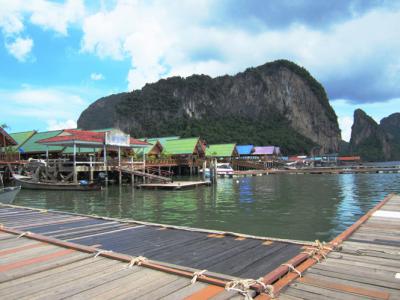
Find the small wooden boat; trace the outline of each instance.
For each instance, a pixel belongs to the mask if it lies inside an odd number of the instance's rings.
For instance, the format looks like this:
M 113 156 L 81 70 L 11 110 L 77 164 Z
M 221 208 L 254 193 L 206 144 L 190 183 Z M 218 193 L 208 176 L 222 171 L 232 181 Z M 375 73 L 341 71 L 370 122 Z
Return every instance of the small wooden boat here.
M 16 183 L 25 189 L 44 190 L 58 190 L 81 191 L 88 191 L 101 190 L 101 186 L 94 184 L 71 183 L 59 182 L 45 182 L 35 181 L 32 177 L 19 175 L 17 174 L 13 174 L 13 177 Z
M 10 187 L 0 188 L 0 203 L 8 204 L 12 203 L 14 199 L 20 190 L 21 188 L 21 186 L 18 186 L 14 187 Z

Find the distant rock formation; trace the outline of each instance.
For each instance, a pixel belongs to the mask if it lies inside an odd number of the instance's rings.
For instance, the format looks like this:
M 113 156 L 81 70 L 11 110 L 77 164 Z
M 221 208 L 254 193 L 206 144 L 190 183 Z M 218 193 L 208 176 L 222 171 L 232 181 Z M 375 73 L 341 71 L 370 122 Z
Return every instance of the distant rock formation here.
M 99 99 L 88 107 L 81 115 L 78 121 L 78 127 L 85 129 L 95 129 L 109 127 L 118 127 L 129 132 L 136 137 L 165 136 L 170 135 L 193 136 L 202 136 L 210 143 L 237 142 L 264 145 L 273 144 L 280 145 L 286 153 L 306 153 L 316 146 L 321 146 L 321 152 L 337 152 L 341 137 L 336 115 L 330 104 L 324 89 L 305 69 L 287 60 L 278 60 L 255 68 L 251 68 L 234 76 L 225 76 L 214 78 L 203 75 L 194 75 L 186 78 L 176 77 L 161 80 L 153 84 L 148 84 L 140 90 L 114 95 Z
M 389 116 L 385 118 L 383 118 L 380 122 L 380 126 L 382 129 L 387 135 L 391 148 L 391 159 L 394 160 L 400 160 L 400 113 L 394 113 Z
M 351 153 L 359 155 L 366 161 L 379 161 L 390 160 L 392 156 L 392 150 L 388 136 L 384 130 L 369 116 L 361 109 L 357 109 L 354 113 L 354 122 L 352 128 L 351 138 L 349 148 Z

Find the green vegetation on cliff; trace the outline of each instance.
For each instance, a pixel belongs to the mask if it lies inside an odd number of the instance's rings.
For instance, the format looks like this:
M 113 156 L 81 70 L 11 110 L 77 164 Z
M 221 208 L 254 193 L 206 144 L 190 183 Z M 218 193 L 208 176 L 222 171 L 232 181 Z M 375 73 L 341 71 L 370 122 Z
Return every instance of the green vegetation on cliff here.
M 176 77 L 161 80 L 152 84 L 147 84 L 140 90 L 100 99 L 83 112 L 78 121 L 78 126 L 87 129 L 110 127 L 115 126 L 129 132 L 134 136 L 160 136 L 179 135 L 184 137 L 201 136 L 211 143 L 248 143 L 260 145 L 279 145 L 286 154 L 307 153 L 318 144 L 327 152 L 336 152 L 341 137 L 336 115 L 330 105 L 323 87 L 303 68 L 287 60 L 279 60 L 254 68 L 250 68 L 234 76 L 227 75 L 214 78 L 204 75 L 193 75 L 186 78 Z

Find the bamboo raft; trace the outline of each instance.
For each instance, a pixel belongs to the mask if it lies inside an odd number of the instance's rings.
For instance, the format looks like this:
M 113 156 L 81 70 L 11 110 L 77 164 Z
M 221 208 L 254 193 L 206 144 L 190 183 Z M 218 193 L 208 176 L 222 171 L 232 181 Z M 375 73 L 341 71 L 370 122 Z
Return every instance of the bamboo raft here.
M 74 214 L 4 205 L 0 206 L 0 256 L 1 260 L 0 295 L 5 295 L 7 299 L 38 298 L 122 298 L 217 299 L 229 299 L 244 295 L 261 299 L 275 298 L 292 300 L 303 299 L 400 299 L 400 237 L 400 196 L 390 195 L 352 226 L 328 244 L 276 239 L 216 231 Z M 133 269 L 125 268 L 130 264 Z

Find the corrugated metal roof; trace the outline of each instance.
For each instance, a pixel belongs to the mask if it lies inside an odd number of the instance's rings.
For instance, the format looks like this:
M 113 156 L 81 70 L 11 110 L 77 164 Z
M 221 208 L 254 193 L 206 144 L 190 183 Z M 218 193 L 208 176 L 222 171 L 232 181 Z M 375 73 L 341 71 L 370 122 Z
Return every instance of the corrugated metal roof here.
M 168 140 L 175 140 L 180 139 L 180 136 L 171 136 L 167 137 L 163 137 L 145 138 L 141 138 L 138 140 L 146 141 L 151 144 L 155 144 L 158 140 L 162 145 Z
M 22 147 L 22 151 L 26 153 L 36 153 L 38 152 L 45 153 L 47 148 L 44 144 L 37 143 L 37 141 L 54 137 L 58 135 L 64 131 L 60 130 L 55 130 L 57 131 L 38 132 L 34 134 L 31 138 L 26 141 Z M 50 146 L 48 147 L 49 151 L 57 152 L 61 152 L 64 148 L 65 147 L 57 146 Z
M 269 155 L 280 154 L 276 152 L 280 150 L 279 149 L 279 147 L 271 146 L 265 146 L 257 147 L 258 146 L 254 147 L 254 152 L 251 154 L 256 155 Z
M 45 144 L 56 144 L 54 143 L 60 144 L 62 143 L 68 146 L 75 142 L 76 144 L 85 143 L 83 146 L 90 146 L 86 144 L 90 143 L 92 147 L 96 147 L 96 145 L 100 145 L 104 144 L 105 140 L 105 132 L 97 132 L 81 130 L 71 129 L 63 130 L 63 133 L 57 136 L 52 137 L 41 140 L 38 142 Z M 130 137 L 130 144 L 138 146 L 146 146 L 148 143 Z
M 17 150 L 31 137 L 37 132 L 33 130 L 32 131 L 20 132 L 15 133 L 11 133 L 10 136 L 16 141 L 18 145 L 11 148 L 15 151 L 19 151 Z
M 164 147 L 164 151 L 162 151 L 166 154 L 173 155 L 193 154 L 196 146 L 199 141 L 198 137 L 194 138 L 190 138 L 178 139 L 166 140 L 162 146 Z
M 254 145 L 237 145 L 236 148 L 239 155 L 251 155 L 252 153 L 252 151 L 254 147 Z
M 206 150 L 206 156 L 211 157 L 228 157 L 235 156 L 236 153 L 235 148 L 236 144 L 217 144 L 213 145 L 209 145 Z

